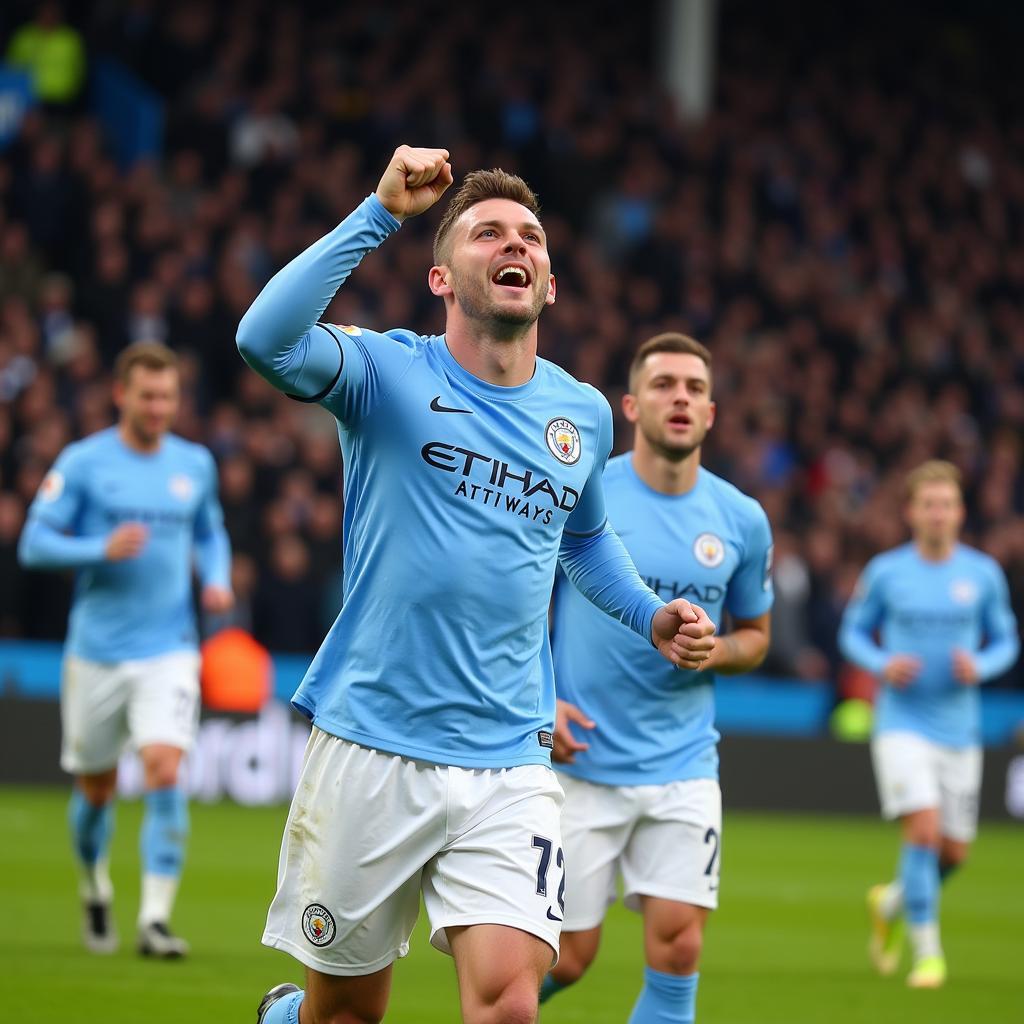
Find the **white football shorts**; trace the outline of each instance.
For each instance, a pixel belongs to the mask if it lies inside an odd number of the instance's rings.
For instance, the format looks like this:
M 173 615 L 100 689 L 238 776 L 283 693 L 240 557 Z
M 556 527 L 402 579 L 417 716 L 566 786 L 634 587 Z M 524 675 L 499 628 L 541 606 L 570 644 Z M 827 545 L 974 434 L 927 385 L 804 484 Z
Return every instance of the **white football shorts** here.
M 129 743 L 136 749 L 155 743 L 172 745 L 186 751 L 191 748 L 197 732 L 200 706 L 199 655 L 194 651 L 176 651 L 150 658 L 114 663 L 99 663 L 68 655 L 63 662 L 61 701 L 62 735 L 61 768 L 72 774 L 99 773 L 115 767 L 122 752 Z
M 564 931 L 588 930 L 601 924 L 608 906 L 615 902 L 617 875 L 622 874 L 625 906 L 637 912 L 642 908 L 641 896 L 652 896 L 712 909 L 717 907 L 721 857 L 722 809 L 720 785 L 715 779 L 694 779 L 657 785 L 615 786 L 597 784 L 559 773 L 566 799 L 561 823 L 568 871 Z
M 953 748 L 940 745 L 916 733 L 904 731 L 886 731 L 874 736 L 870 747 L 883 818 L 894 819 L 916 811 L 933 808 L 940 810 L 941 835 L 957 841 L 970 842 L 976 837 L 982 773 L 983 753 L 979 746 Z
M 559 826 L 562 792 L 554 772 L 548 766 L 532 765 L 501 769 L 468 769 L 432 764 L 364 747 L 313 728 L 282 840 L 276 894 L 269 909 L 263 944 L 286 951 L 309 968 L 328 974 L 357 976 L 376 972 L 407 953 L 422 894 L 431 926 L 431 944 L 450 954 L 445 928 L 481 924 L 506 925 L 533 934 L 551 946 L 555 960 L 561 927 L 564 865 Z

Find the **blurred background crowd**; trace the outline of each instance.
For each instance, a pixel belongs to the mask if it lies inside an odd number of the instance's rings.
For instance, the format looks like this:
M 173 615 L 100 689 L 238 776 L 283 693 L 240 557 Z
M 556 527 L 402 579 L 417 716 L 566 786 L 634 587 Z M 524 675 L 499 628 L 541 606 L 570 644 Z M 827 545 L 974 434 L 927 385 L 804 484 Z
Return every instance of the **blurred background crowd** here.
M 493 165 L 522 173 L 539 193 L 560 291 L 541 320 L 541 353 L 603 390 L 616 410 L 633 349 L 653 332 L 684 329 L 712 348 L 719 417 L 706 448 L 706 464 L 761 500 L 775 528 L 777 601 L 769 671 L 816 681 L 842 678 L 836 626 L 859 570 L 872 554 L 903 541 L 902 478 L 928 457 L 949 457 L 964 471 L 969 512 L 966 540 L 993 554 L 1008 571 L 1017 617 L 1024 620 L 1024 125 L 1012 37 L 997 12 L 960 27 L 942 4 L 884 9 L 884 32 L 867 5 L 852 25 L 838 7 L 722 0 L 713 112 L 698 125 L 684 123 L 659 82 L 656 3 L 561 5 L 524 0 L 511 9 L 432 2 L 403 5 L 128 0 L 76 6 L 6 4 L 0 15 L 0 40 L 8 65 L 25 59 L 24 30 L 63 31 L 63 75 L 0 154 L 0 637 L 62 638 L 70 581 L 18 570 L 14 551 L 26 509 L 50 463 L 67 442 L 113 423 L 109 371 L 117 351 L 134 340 L 161 339 L 181 354 L 186 398 L 177 431 L 214 451 L 234 557 L 237 618 L 274 651 L 313 651 L 341 604 L 341 467 L 334 422 L 326 412 L 282 399 L 244 366 L 233 344 L 237 322 L 274 270 L 333 226 L 371 190 L 398 142 L 449 147 L 456 174 Z M 440 331 L 443 309 L 425 287 L 436 210 L 367 258 L 327 312 L 331 322 Z M 157 158 L 120 162 L 90 105 L 90 65 L 111 58 L 160 98 L 164 133 Z M 616 449 L 632 441 L 620 418 Z M 1001 684 L 1024 686 L 1019 666 Z

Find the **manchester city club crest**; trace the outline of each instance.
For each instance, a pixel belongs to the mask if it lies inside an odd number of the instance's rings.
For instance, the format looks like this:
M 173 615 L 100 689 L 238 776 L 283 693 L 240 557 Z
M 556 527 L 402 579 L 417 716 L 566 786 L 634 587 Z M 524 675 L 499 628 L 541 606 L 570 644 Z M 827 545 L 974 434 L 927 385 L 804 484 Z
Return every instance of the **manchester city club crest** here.
M 307 939 L 315 946 L 320 947 L 328 945 L 334 939 L 336 932 L 336 927 L 334 919 L 330 912 L 321 904 L 315 903 L 305 907 L 302 918 L 302 930 Z
M 562 463 L 566 465 L 573 465 L 578 462 L 581 454 L 581 441 L 578 429 L 570 420 L 563 418 L 557 418 L 550 421 L 546 428 L 546 439 L 547 445 L 552 454 Z
M 195 487 L 193 481 L 189 476 L 182 474 L 177 474 L 172 476 L 169 482 L 169 489 L 171 494 L 176 498 L 182 501 L 187 501 L 193 494 Z
M 968 579 L 961 579 L 953 582 L 950 587 L 950 596 L 955 603 L 962 605 L 968 605 L 974 602 L 978 595 L 978 589 L 975 583 Z
M 723 541 L 713 533 L 702 533 L 695 540 L 693 550 L 694 556 L 699 563 L 708 568 L 714 568 L 720 565 L 725 557 L 725 547 Z

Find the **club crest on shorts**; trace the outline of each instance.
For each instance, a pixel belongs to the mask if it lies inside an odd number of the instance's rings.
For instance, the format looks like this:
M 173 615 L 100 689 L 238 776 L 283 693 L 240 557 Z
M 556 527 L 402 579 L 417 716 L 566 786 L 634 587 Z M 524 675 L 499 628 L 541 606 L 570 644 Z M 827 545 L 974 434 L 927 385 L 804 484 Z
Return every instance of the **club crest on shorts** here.
M 573 465 L 578 462 L 581 454 L 581 441 L 578 429 L 570 420 L 563 418 L 555 418 L 550 421 L 546 428 L 546 439 L 547 445 L 552 454 L 562 463 L 566 465 Z
M 974 602 L 978 595 L 978 588 L 972 580 L 965 579 L 955 581 L 951 584 L 950 591 L 950 597 L 956 603 L 962 605 L 968 605 Z
M 43 480 L 39 488 L 39 496 L 42 501 L 49 503 L 56 501 L 63 492 L 65 483 L 63 475 L 58 470 L 50 470 Z
M 694 557 L 702 565 L 708 568 L 714 568 L 720 565 L 725 557 L 725 547 L 723 541 L 713 533 L 702 533 L 695 540 L 693 550 Z
M 302 930 L 304 935 L 314 946 L 321 947 L 328 945 L 334 938 L 336 934 L 336 927 L 334 919 L 330 912 L 321 904 L 315 903 L 306 907 L 302 916 Z
M 187 501 L 193 494 L 195 487 L 193 480 L 185 474 L 176 474 L 170 478 L 168 486 L 171 494 L 176 498 L 182 501 Z

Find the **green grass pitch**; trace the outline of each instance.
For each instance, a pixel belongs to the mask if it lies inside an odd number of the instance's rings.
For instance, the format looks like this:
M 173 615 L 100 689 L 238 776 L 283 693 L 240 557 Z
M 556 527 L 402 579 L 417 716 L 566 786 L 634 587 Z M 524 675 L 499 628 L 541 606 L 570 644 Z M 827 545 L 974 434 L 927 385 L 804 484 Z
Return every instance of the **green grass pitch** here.
M 1007 825 L 983 827 L 972 861 L 944 892 L 942 921 L 951 977 L 944 991 L 910 992 L 899 978 L 879 980 L 866 965 L 863 896 L 868 885 L 889 875 L 896 855 L 896 830 L 869 819 L 770 816 L 726 813 L 721 909 L 713 916 L 707 933 L 697 1019 L 704 1024 L 965 1024 L 1019 1024 L 1024 1021 L 1024 829 Z M 122 951 L 110 958 L 91 957 L 80 947 L 75 884 L 64 819 L 66 793 L 52 790 L 0 789 L 0 961 L 3 978 L 0 1019 L 21 1024 L 160 1024 L 254 1022 L 257 999 L 274 982 L 302 979 L 291 958 L 258 945 L 267 904 L 272 892 L 284 808 L 246 809 L 230 805 L 194 806 L 189 862 L 173 923 L 193 943 L 193 957 L 180 963 L 154 963 L 139 959 L 132 950 L 138 879 L 137 841 L 140 805 L 121 804 L 112 859 Z M 641 957 L 639 919 L 617 907 L 608 917 L 602 950 L 590 976 L 543 1007 L 543 1024 L 626 1022 L 639 984 Z M 459 1021 L 454 975 L 449 959 L 428 947 L 422 916 L 410 957 L 397 964 L 388 1021 L 427 1024 Z

